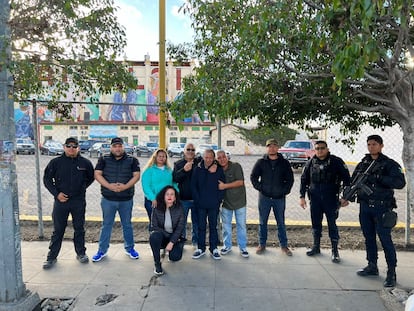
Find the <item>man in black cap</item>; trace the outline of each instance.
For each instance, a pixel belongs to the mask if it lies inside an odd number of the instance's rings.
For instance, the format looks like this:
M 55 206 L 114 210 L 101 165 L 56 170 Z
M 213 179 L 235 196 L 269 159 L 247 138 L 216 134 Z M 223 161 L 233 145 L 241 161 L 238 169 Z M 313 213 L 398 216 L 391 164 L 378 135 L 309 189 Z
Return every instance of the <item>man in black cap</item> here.
M 92 163 L 87 159 L 80 155 L 78 140 L 72 136 L 66 139 L 64 146 L 64 154 L 51 160 L 45 169 L 43 181 L 45 186 L 48 190 L 55 198 L 52 215 L 54 229 L 49 247 L 47 258 L 43 265 L 43 269 L 50 269 L 56 262 L 61 246 L 66 227 L 69 214 L 71 214 L 74 231 L 74 245 L 77 256 L 75 257 L 82 263 L 87 263 L 89 259 L 85 252 L 85 231 L 84 227 L 86 202 L 85 197 L 86 189 L 91 185 L 94 180 L 94 172 Z
M 119 214 L 123 230 L 125 253 L 132 259 L 139 259 L 139 254 L 134 248 L 134 241 L 132 223 L 131 224 L 134 191 L 134 187 L 140 178 L 140 168 L 138 159 L 125 153 L 122 138 L 116 137 L 111 140 L 110 154 L 102 156 L 99 158 L 95 168 L 95 178 L 101 185 L 101 191 L 102 197 L 101 202 L 101 206 L 103 214 L 103 220 L 99 243 L 99 248 L 96 254 L 92 258 L 92 262 L 99 262 L 106 256 L 109 247 L 110 239 L 116 212 Z
M 259 191 L 259 200 L 258 204 L 259 212 L 259 244 L 255 254 L 263 254 L 266 249 L 267 233 L 267 225 L 270 212 L 273 209 L 277 224 L 278 232 L 278 236 L 282 252 L 288 256 L 292 256 L 292 252 L 288 247 L 288 241 L 286 233 L 285 220 L 286 195 L 290 193 L 292 187 L 294 182 L 293 172 L 289 162 L 278 152 L 279 145 L 276 139 L 267 139 L 266 144 L 267 154 L 262 158 L 258 159 L 252 170 L 250 178 L 254 188 Z

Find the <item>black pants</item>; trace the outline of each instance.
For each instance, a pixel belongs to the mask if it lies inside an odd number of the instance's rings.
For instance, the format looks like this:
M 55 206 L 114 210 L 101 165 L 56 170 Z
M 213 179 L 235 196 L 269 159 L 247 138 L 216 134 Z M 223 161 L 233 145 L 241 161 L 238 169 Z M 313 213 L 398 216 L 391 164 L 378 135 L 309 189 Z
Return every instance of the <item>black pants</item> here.
M 218 244 L 218 235 L 217 222 L 219 214 L 219 207 L 215 208 L 207 208 L 209 209 L 202 208 L 198 208 L 198 248 L 205 252 L 206 246 L 206 240 L 207 220 L 209 227 L 209 249 L 211 253 L 217 248 Z
M 171 235 L 166 232 L 158 231 L 153 231 L 150 235 L 149 241 L 153 253 L 154 263 L 160 263 L 160 250 L 165 248 L 170 241 L 170 237 Z M 177 241 L 173 246 L 172 250 L 169 253 L 169 261 L 177 261 L 181 260 L 184 246 L 184 241 Z
M 337 242 L 339 239 L 339 233 L 338 228 L 336 222 L 338 205 L 338 201 L 336 195 L 322 194 L 318 195 L 312 194 L 310 198 L 310 209 L 312 225 L 313 235 L 320 238 L 322 235 L 322 225 L 323 215 L 325 214 L 328 226 L 328 230 L 330 239 Z
M 397 259 L 395 247 L 392 238 L 392 228 L 385 228 L 382 224 L 382 215 L 388 210 L 388 206 L 382 206 L 377 204 L 374 206 L 370 206 L 368 202 L 362 201 L 360 204 L 360 211 L 359 218 L 362 231 L 365 239 L 366 251 L 366 259 L 370 262 L 377 263 L 378 255 L 378 250 L 376 238 L 376 234 L 379 237 L 385 256 L 388 267 L 396 267 L 397 263 Z
M 85 199 L 70 199 L 64 203 L 55 200 L 52 214 L 52 218 L 54 227 L 54 231 L 52 235 L 49 247 L 49 252 L 47 256 L 47 260 L 51 260 L 56 259 L 60 251 L 68 219 L 70 213 L 72 217 L 72 223 L 74 230 L 74 235 L 73 239 L 75 250 L 77 255 L 84 255 L 86 250 L 85 245 L 85 231 L 84 227 L 85 223 L 85 211 L 86 203 Z

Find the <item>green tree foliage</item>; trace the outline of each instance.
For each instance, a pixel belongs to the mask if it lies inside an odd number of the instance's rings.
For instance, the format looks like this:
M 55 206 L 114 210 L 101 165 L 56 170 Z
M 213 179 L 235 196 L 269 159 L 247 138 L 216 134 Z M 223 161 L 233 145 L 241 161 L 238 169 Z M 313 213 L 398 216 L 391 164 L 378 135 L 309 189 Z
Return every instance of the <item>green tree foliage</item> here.
M 125 64 L 115 60 L 120 58 L 126 43 L 124 30 L 118 22 L 115 14 L 116 10 L 113 0 L 11 0 L 11 19 L 10 17 L 12 60 L 10 68 L 14 77 L 14 87 L 15 99 L 19 100 L 28 98 L 32 96 L 57 100 L 67 95 L 70 88 L 73 95 L 78 96 L 84 99 L 99 92 L 108 93 L 115 89 L 124 89 L 136 87 L 136 81 L 128 71 Z
M 292 0 L 288 1 L 272 0 L 188 0 L 182 9 L 191 16 L 196 34 L 194 50 L 200 65 L 194 75 L 184 81 L 185 92 L 180 100 L 172 104 L 172 110 L 179 114 L 186 110 L 207 111 L 222 118 L 238 118 L 247 119 L 256 115 L 262 124 L 280 125 L 294 123 L 305 126 L 309 120 L 317 120 L 322 125 L 340 124 L 343 134 L 359 131 L 362 125 L 367 123 L 382 128 L 398 123 L 403 133 L 403 159 L 408 181 L 410 207 L 414 212 L 414 100 L 413 43 L 414 35 L 413 2 L 408 0 Z
M 265 126 L 266 127 L 258 127 L 254 129 L 248 129 L 240 127 L 239 126 L 238 131 L 243 138 L 248 141 L 256 145 L 262 145 L 264 146 L 267 139 L 274 138 L 282 145 L 288 140 L 294 140 L 297 132 L 294 130 L 284 126 L 278 127 L 277 128 Z
M 182 9 L 191 16 L 196 34 L 194 50 L 199 63 L 195 75 L 184 81 L 185 92 L 179 101 L 171 106 L 178 115 L 188 109 L 206 110 L 222 118 L 237 118 L 246 119 L 257 116 L 261 124 L 281 125 L 294 123 L 305 126 L 309 120 L 318 120 L 322 125 L 341 124 L 344 133 L 358 131 L 361 125 L 368 122 L 377 128 L 399 123 L 405 133 L 412 132 L 412 121 L 408 118 L 414 112 L 413 99 L 413 70 L 407 67 L 407 60 L 414 56 L 412 45 L 413 31 L 412 17 L 413 6 L 411 1 L 401 0 L 390 1 L 348 0 L 294 0 L 288 1 L 266 0 L 226 0 L 214 1 L 190 0 Z

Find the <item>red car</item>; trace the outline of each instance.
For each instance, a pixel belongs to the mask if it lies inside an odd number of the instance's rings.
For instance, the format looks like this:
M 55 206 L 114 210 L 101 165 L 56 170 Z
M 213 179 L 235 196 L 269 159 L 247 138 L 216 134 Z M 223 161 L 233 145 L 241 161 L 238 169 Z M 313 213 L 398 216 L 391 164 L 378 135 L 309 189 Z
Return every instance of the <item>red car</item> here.
M 314 146 L 314 142 L 309 140 L 288 140 L 279 150 L 283 157 L 288 160 L 293 168 L 298 168 L 304 166 L 309 159 L 313 157 L 315 153 Z

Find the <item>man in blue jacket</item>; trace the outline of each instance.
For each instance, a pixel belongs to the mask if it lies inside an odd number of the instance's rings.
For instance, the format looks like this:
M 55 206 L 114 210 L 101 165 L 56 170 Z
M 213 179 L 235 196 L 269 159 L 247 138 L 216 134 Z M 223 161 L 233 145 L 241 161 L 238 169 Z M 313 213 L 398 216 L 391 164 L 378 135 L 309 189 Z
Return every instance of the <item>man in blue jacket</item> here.
M 71 214 L 74 231 L 73 241 L 78 260 L 82 263 L 87 263 L 89 259 L 85 252 L 85 228 L 84 230 L 86 201 L 85 196 L 87 188 L 91 185 L 94 180 L 94 172 L 92 163 L 87 159 L 81 156 L 79 152 L 79 144 L 77 139 L 73 137 L 66 138 L 64 146 L 64 154 L 51 160 L 45 169 L 43 180 L 45 186 L 55 199 L 52 214 L 54 229 L 51 239 L 47 259 L 43 265 L 43 269 L 49 269 L 53 267 L 56 262 L 61 246 L 67 224 L 69 214 Z
M 282 251 L 288 256 L 292 256 L 292 252 L 288 247 L 288 241 L 286 233 L 285 218 L 286 195 L 290 193 L 294 181 L 293 172 L 289 162 L 278 152 L 279 145 L 276 139 L 267 139 L 266 144 L 267 153 L 263 158 L 258 159 L 252 170 L 250 178 L 254 188 L 259 191 L 259 200 L 258 204 L 259 210 L 259 244 L 255 254 L 263 254 L 266 249 L 266 245 L 268 228 L 267 225 L 270 212 L 272 208 L 276 219 L 278 231 L 278 237 Z
M 219 190 L 219 181 L 225 182 L 225 177 L 223 169 L 215 163 L 215 152 L 211 148 L 204 151 L 203 160 L 193 169 L 192 184 L 192 195 L 194 202 L 194 207 L 198 213 L 198 248 L 194 253 L 192 257 L 194 259 L 198 259 L 205 254 L 206 245 L 205 241 L 206 237 L 206 233 L 207 219 L 209 224 L 209 248 L 212 258 L 216 260 L 222 259 L 217 248 L 218 243 L 217 220 L 220 206 L 224 197 L 224 190 Z

